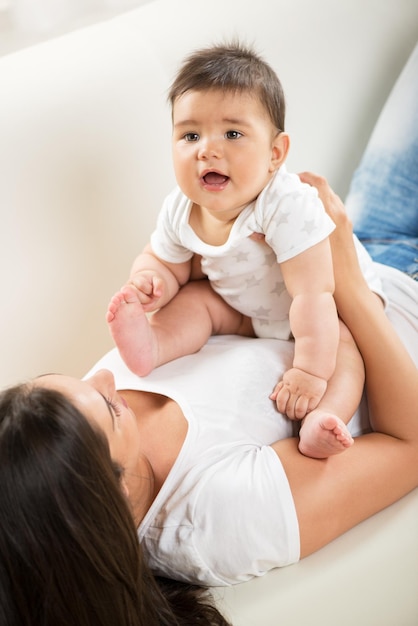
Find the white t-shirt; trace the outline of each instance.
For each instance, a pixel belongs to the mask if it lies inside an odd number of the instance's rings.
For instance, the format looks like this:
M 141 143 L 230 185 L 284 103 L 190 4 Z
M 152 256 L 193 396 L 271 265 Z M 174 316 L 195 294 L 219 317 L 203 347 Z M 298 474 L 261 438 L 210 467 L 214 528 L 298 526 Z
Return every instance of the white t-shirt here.
M 238 583 L 263 574 L 271 569 L 295 562 L 299 557 L 299 530 L 292 494 L 280 460 L 268 444 L 292 434 L 292 423 L 279 414 L 268 397 L 281 375 L 291 364 L 293 356 L 293 343 L 288 341 L 225 336 L 212 338 L 198 353 L 181 358 L 158 368 L 145 378 L 138 377 L 129 371 L 115 349 L 99 361 L 88 375 L 101 368 L 108 368 L 114 373 L 117 389 L 137 389 L 163 394 L 175 400 L 181 408 L 188 423 L 188 433 L 180 454 L 167 479 L 143 521 L 138 532 L 151 567 L 157 573 L 171 577 L 208 585 L 225 585 Z M 418 364 L 418 284 L 395 269 L 375 264 L 389 298 L 387 313 L 414 359 Z M 369 429 L 364 401 L 348 426 L 354 436 Z
M 210 245 L 199 238 L 189 224 L 189 220 L 192 203 L 178 187 L 166 198 L 159 215 L 156 228 L 151 237 L 152 250 L 163 260 L 170 263 L 179 263 L 189 260 L 194 253 L 202 256 L 202 270 L 208 277 L 214 290 L 233 308 L 252 318 L 255 334 L 259 337 L 270 337 L 285 339 L 290 337 L 289 311 L 291 298 L 285 287 L 280 264 L 300 254 L 327 238 L 336 227 L 327 214 L 315 188 L 302 182 L 296 174 L 288 173 L 284 164 L 274 175 L 255 201 L 246 206 L 238 216 L 233 225 L 227 241 L 219 246 Z M 372 261 L 359 241 L 355 239 L 356 246 L 363 272 L 371 289 L 383 296 L 380 283 L 374 273 Z M 252 233 L 263 233 L 268 246 L 249 237 Z
M 294 344 L 286 341 L 224 336 L 214 337 L 198 353 L 178 359 L 158 368 L 145 378 L 139 378 L 128 370 L 115 350 L 106 355 L 94 368 L 108 368 L 115 373 L 117 388 L 139 389 L 162 394 L 174 399 L 180 406 L 188 423 L 188 432 L 180 454 L 168 477 L 139 528 L 139 535 L 150 565 L 156 573 L 207 585 L 234 584 L 262 574 L 272 568 L 286 565 L 299 560 L 299 533 L 293 498 L 280 460 L 269 444 L 292 434 L 292 423 L 278 413 L 268 397 L 282 372 L 290 366 Z

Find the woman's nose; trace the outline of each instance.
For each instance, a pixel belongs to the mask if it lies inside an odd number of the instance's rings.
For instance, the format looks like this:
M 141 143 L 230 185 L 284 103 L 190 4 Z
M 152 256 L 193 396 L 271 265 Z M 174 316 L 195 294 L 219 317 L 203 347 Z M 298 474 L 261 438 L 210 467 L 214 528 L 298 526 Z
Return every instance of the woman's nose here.
M 103 393 L 110 395 L 115 392 L 115 384 L 114 375 L 109 370 L 105 369 L 101 369 L 96 372 L 86 381 L 97 390 Z

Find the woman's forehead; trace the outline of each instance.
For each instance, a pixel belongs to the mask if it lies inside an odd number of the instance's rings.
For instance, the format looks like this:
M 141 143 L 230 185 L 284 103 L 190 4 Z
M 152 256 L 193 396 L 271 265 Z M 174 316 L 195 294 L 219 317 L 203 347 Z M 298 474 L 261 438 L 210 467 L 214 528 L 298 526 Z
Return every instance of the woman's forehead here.
M 85 382 L 79 379 L 65 375 L 57 374 L 46 374 L 34 379 L 33 384 L 37 386 L 55 390 L 61 393 L 70 400 L 75 402 L 80 408 L 80 404 L 84 408 L 89 405 L 94 399 L 96 395 L 95 390 Z
M 33 384 L 36 386 L 60 390 L 58 389 L 77 388 L 79 384 L 83 385 L 82 381 L 69 376 L 53 373 L 45 374 L 39 376 L 34 379 Z

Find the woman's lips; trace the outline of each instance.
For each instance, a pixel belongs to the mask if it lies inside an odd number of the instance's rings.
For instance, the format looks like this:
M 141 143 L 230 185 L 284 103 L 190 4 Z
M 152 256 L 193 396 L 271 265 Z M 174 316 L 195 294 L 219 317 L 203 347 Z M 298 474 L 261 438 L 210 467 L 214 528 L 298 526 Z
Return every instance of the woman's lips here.
M 119 394 L 118 393 L 120 402 L 125 408 L 129 408 L 129 406 L 127 402 L 123 396 Z

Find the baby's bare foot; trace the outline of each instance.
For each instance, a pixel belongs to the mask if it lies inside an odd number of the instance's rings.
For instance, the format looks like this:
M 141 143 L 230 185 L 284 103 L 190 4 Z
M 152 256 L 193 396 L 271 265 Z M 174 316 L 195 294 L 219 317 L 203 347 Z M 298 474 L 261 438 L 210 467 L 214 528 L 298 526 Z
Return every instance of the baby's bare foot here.
M 299 435 L 300 439 L 299 444 L 299 449 L 302 454 L 314 458 L 322 459 L 343 452 L 354 443 L 354 441 L 345 424 L 340 418 L 317 409 L 307 415 L 302 424 Z
M 115 294 L 110 301 L 106 317 L 110 332 L 122 358 L 131 371 L 140 376 L 144 376 L 150 373 L 155 366 L 157 354 L 157 347 L 155 338 L 137 294 L 135 288 L 127 285 L 123 287 L 121 291 Z

